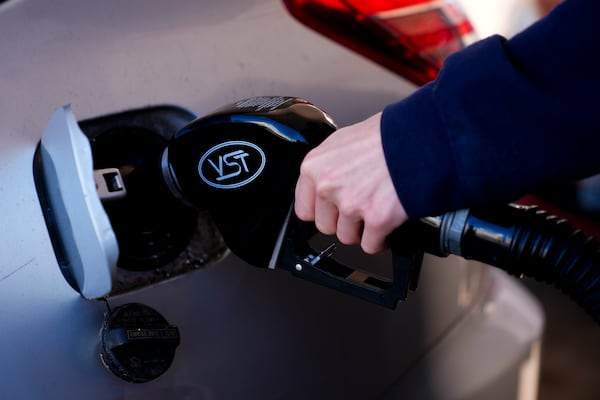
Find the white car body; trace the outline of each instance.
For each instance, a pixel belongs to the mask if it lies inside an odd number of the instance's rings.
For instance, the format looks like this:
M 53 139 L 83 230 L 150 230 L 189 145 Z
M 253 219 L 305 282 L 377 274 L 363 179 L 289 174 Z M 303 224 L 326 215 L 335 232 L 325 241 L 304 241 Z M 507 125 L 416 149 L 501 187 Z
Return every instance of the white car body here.
M 292 277 L 287 272 L 262 270 L 247 265 L 231 254 L 208 268 L 110 299 L 111 306 L 138 301 L 153 307 L 181 330 L 181 342 L 171 369 L 157 379 L 143 384 L 128 384 L 112 374 L 99 362 L 98 336 L 106 308 L 103 302 L 85 300 L 67 284 L 58 266 L 38 200 L 32 172 L 33 154 L 51 114 L 61 106 L 69 103 L 79 120 L 157 104 L 175 104 L 201 115 L 239 99 L 263 95 L 285 95 L 303 97 L 328 111 L 340 125 L 350 124 L 413 92 L 414 85 L 306 28 L 291 17 L 279 1 L 239 0 L 224 1 L 158 0 L 53 1 L 15 0 L 0 4 L 0 225 L 2 232 L 0 243 L 0 399 L 365 399 L 370 398 L 469 399 L 535 399 L 543 315 L 536 301 L 512 278 L 489 267 L 455 258 L 426 257 L 417 291 L 394 312 Z M 484 14 L 480 0 L 465 1 L 477 29 Z M 385 255 L 376 262 L 389 263 Z

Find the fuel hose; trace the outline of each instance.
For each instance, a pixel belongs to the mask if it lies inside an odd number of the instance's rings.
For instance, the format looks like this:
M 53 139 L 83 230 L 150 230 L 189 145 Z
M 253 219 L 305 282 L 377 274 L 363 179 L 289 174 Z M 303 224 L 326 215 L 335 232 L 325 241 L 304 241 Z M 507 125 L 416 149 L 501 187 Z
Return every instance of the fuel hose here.
M 520 278 L 527 277 L 552 285 L 568 296 L 587 312 L 596 322 L 600 323 L 600 243 L 579 229 L 575 229 L 564 219 L 551 215 L 535 206 L 507 205 L 489 209 L 471 209 L 451 212 L 438 217 L 426 218 L 409 222 L 405 229 L 409 234 L 403 236 L 411 239 L 412 245 L 419 246 L 426 252 L 440 256 L 446 256 L 452 254 L 494 266 Z

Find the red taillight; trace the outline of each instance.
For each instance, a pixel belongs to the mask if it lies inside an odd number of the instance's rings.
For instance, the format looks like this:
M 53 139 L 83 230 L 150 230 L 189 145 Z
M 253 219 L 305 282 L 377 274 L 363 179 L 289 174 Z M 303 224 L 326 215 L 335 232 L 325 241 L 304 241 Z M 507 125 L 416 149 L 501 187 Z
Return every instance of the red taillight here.
M 417 84 L 423 84 L 435 78 L 445 59 L 448 55 L 464 46 L 466 37 L 474 31 L 468 20 L 451 0 L 283 0 L 289 11 L 301 22 L 336 41 L 373 60 Z

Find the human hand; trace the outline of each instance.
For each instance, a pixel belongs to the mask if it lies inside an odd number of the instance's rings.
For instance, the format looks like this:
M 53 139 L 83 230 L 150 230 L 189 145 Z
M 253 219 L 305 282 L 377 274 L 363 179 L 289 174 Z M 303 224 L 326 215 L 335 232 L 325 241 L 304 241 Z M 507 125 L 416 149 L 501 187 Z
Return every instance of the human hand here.
M 306 221 L 314 221 L 318 230 L 325 234 L 336 234 L 342 244 L 360 244 L 366 253 L 376 253 L 387 248 L 385 240 L 392 231 L 407 220 L 407 215 L 397 195 L 387 168 L 381 140 L 380 126 L 381 112 L 361 122 L 336 131 L 320 145 L 308 153 L 301 166 L 300 176 L 296 186 L 295 211 L 299 218 Z

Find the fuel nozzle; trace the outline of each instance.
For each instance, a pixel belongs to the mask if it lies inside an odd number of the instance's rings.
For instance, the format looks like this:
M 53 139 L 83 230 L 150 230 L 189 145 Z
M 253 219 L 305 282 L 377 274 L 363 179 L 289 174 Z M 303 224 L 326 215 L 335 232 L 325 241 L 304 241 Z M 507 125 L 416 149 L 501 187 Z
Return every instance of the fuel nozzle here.
M 250 264 L 259 267 L 284 269 L 300 277 L 388 307 L 394 307 L 398 301 L 405 298 L 409 287 L 414 288 L 422 253 L 395 248 L 393 280 L 389 280 L 355 269 L 336 261 L 333 246 L 321 251 L 314 250 L 308 242 L 318 233 L 314 224 L 298 220 L 293 213 L 294 192 L 302 161 L 308 152 L 336 130 L 336 125 L 327 113 L 305 100 L 292 97 L 256 97 L 237 102 L 191 122 L 179 131 L 170 142 L 162 157 L 163 176 L 174 196 L 197 207 L 207 209 L 231 251 Z
M 301 221 L 292 213 L 295 187 L 303 157 L 337 128 L 327 113 L 304 100 L 291 97 L 258 97 L 240 101 L 190 123 L 180 130 L 170 142 L 162 156 L 162 169 L 168 188 L 182 201 L 208 210 L 229 248 L 239 257 L 253 266 L 284 269 L 297 276 L 389 308 L 394 308 L 398 301 L 406 299 L 409 288 L 415 290 L 423 254 L 428 253 L 442 257 L 452 254 L 490 264 L 518 276 L 531 276 L 555 285 L 571 296 L 600 322 L 600 276 L 598 272 L 600 245 L 594 240 L 570 228 L 566 222 L 551 216 L 536 208 L 509 205 L 487 209 L 474 209 L 457 211 L 438 216 L 408 221 L 387 238 L 392 252 L 392 279 L 380 277 L 338 262 L 335 257 L 334 245 L 316 252 L 309 242 L 318 233 L 314 224 Z
M 295 184 L 304 155 L 323 140 L 337 128 L 328 114 L 307 101 L 292 97 L 257 97 L 240 101 L 222 108 L 209 115 L 196 119 L 179 131 L 170 142 L 163 156 L 163 172 L 169 187 L 177 197 L 199 208 L 208 209 L 230 249 L 237 255 L 253 265 L 265 267 L 270 265 L 282 227 L 287 221 L 293 200 Z

